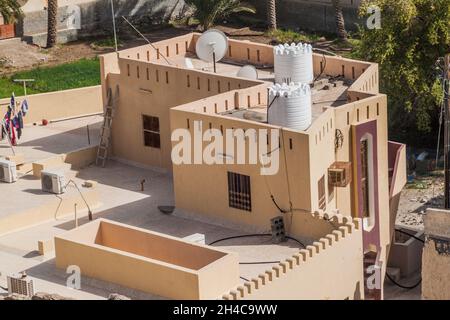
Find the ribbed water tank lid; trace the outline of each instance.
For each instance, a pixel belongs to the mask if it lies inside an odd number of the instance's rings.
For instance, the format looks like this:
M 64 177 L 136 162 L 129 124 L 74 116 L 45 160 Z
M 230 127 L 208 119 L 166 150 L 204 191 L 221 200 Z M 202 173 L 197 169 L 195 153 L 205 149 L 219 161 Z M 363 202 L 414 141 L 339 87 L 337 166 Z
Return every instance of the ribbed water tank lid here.
M 276 84 L 270 87 L 269 90 L 269 94 L 272 96 L 284 97 L 295 96 L 305 96 L 310 95 L 311 90 L 309 85 L 308 84 L 296 83 L 292 83 L 288 84 L 285 83 L 281 84 Z
M 296 55 L 301 54 L 312 53 L 312 46 L 309 44 L 304 43 L 299 43 L 297 44 L 293 43 L 291 44 L 287 44 L 281 45 L 281 44 L 274 47 L 274 51 L 275 55 Z

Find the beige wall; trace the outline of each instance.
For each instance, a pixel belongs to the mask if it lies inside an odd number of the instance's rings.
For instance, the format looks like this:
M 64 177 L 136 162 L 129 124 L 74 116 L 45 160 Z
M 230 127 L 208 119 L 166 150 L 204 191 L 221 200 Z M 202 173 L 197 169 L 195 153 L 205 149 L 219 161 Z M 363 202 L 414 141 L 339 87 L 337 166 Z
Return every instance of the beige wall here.
M 343 77 L 354 82 L 347 91 L 347 104 L 337 107 L 325 107 L 323 112 L 306 131 L 298 131 L 282 128 L 280 140 L 280 167 L 277 174 L 265 177 L 260 174 L 261 164 L 251 165 L 177 165 L 173 167 L 176 206 L 189 212 L 201 214 L 218 221 L 227 221 L 264 230 L 270 229 L 270 219 L 281 214 L 271 199 L 272 194 L 280 208 L 289 211 L 292 203 L 292 214 L 285 215 L 288 232 L 293 235 L 317 238 L 330 232 L 330 225 L 323 220 L 314 218 L 311 213 L 319 210 L 318 181 L 325 175 L 326 212 L 332 214 L 336 208 L 342 215 L 355 216 L 356 194 L 355 181 L 343 188 L 328 189 L 327 169 L 336 161 L 353 162 L 354 144 L 351 127 L 373 120 L 377 120 L 378 196 L 380 235 L 379 262 L 385 269 L 389 245 L 392 238 L 392 218 L 396 211 L 399 195 L 390 203 L 388 164 L 387 96 L 379 93 L 379 73 L 377 64 L 314 54 L 314 75 L 319 75 L 325 66 L 324 74 Z M 228 128 L 257 129 L 274 129 L 278 127 L 217 114 L 236 107 L 259 108 L 266 106 L 267 94 L 267 85 L 256 82 L 239 83 L 239 80 L 209 74 L 176 66 L 168 66 L 163 58 L 157 59 L 155 50 L 146 45 L 121 52 L 119 63 L 120 75 L 112 73 L 105 77 L 111 87 L 119 83 L 121 90 L 121 110 L 117 111 L 118 123 L 113 131 L 114 154 L 135 162 L 171 169 L 170 151 L 174 145 L 170 141 L 170 133 L 177 128 L 189 129 L 192 134 L 194 120 L 202 121 L 204 130 L 210 127 L 224 130 Z M 230 40 L 226 59 L 245 63 L 273 65 L 273 47 L 244 41 Z M 228 203 L 227 170 L 251 176 L 252 212 L 230 208 Z M 143 147 L 140 118 L 142 114 L 160 116 L 162 150 L 153 150 Z M 170 59 L 193 51 L 198 34 L 192 34 L 160 42 L 155 44 L 161 54 Z M 340 130 L 344 137 L 344 145 L 335 151 L 335 138 L 336 128 Z M 232 82 L 229 86 L 223 91 L 223 82 Z M 197 89 L 197 76 L 202 87 Z M 218 80 L 221 84 L 221 89 L 215 84 Z M 358 164 L 353 163 L 353 173 Z
M 24 118 L 24 124 L 41 123 L 42 119 L 53 120 L 90 114 L 101 113 L 103 109 L 101 91 L 101 86 L 88 87 L 40 94 L 28 95 L 27 99 L 29 107 L 29 111 Z M 3 117 L 11 98 L 0 99 L 0 111 Z M 23 97 L 16 97 L 16 101 L 23 101 Z
M 222 297 L 228 300 L 243 299 L 260 300 L 258 299 L 269 300 L 288 299 L 292 300 L 345 299 L 364 299 L 363 269 L 361 268 L 363 255 L 362 248 L 362 234 L 359 221 L 352 222 L 347 220 L 345 224 L 319 240 L 283 262 L 227 294 Z
M 78 218 L 82 218 L 83 216 L 87 216 L 87 208 L 83 199 L 78 192 L 73 191 L 67 193 L 62 196 L 62 199 L 53 196 L 52 199 L 35 207 L 13 214 L 12 214 L 0 219 L 0 235 L 12 232 L 48 221 L 54 221 L 55 217 L 66 217 L 74 214 L 74 205 L 77 204 Z M 99 195 L 96 189 L 82 190 L 84 198 L 92 209 L 98 208 L 101 204 L 99 199 Z
M 163 297 L 174 299 L 213 299 L 218 297 L 231 287 L 236 286 L 239 282 L 239 267 L 237 254 L 206 246 L 195 244 L 170 236 L 103 219 L 99 219 L 55 238 L 56 265 L 60 268 L 65 268 L 70 265 L 78 265 L 83 275 L 115 283 L 154 294 Z M 221 278 L 215 282 L 212 278 Z
M 108 86 L 114 89 L 117 84 L 120 88 L 119 98 L 115 113 L 112 132 L 112 148 L 114 156 L 146 165 L 164 168 L 170 171 L 172 166 L 171 158 L 170 123 L 169 112 L 170 108 L 192 101 L 198 101 L 204 98 L 232 90 L 254 86 L 263 83 L 259 81 L 253 81 L 232 77 L 226 77 L 196 70 L 192 70 L 129 58 L 120 58 L 118 62 L 120 74 L 114 73 L 102 76 Z M 161 149 L 144 146 L 144 140 L 142 122 L 142 115 L 155 116 L 159 118 L 160 125 Z M 113 56 L 109 55 L 101 60 L 103 72 L 108 72 L 108 63 Z M 139 53 L 125 51 L 121 57 Z M 146 57 L 145 51 L 138 57 Z M 234 107 L 230 100 L 230 108 Z
M 432 209 L 428 209 L 424 217 L 424 222 L 425 244 L 422 257 L 422 298 L 427 299 L 450 300 L 450 274 L 449 270 L 450 262 L 450 254 L 439 253 L 436 247 L 436 242 L 440 240 L 448 245 L 450 238 L 450 211 L 446 210 Z

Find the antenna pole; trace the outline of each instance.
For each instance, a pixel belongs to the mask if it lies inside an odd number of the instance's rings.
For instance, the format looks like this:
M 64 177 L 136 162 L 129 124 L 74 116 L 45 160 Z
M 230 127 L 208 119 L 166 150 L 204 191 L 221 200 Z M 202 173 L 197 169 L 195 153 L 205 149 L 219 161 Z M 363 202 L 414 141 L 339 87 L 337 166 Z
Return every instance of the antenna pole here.
M 26 99 L 27 95 L 27 87 L 26 83 L 29 82 L 33 82 L 36 80 L 34 79 L 15 79 L 12 81 L 17 82 L 21 83 L 20 82 L 23 84 L 24 96 Z
M 214 50 L 213 53 L 213 63 L 214 73 L 218 73 L 216 71 L 216 54 Z
M 444 209 L 450 209 L 450 99 L 449 95 L 450 85 L 449 87 L 450 79 L 450 53 L 444 59 L 444 73 L 443 77 L 444 85 L 444 120 L 444 158 L 445 186 Z
M 157 48 L 139 31 L 134 25 L 123 16 L 121 17 L 136 31 L 139 35 L 140 36 L 150 45 L 151 45 L 153 49 L 157 52 L 158 56 L 158 57 L 162 57 L 167 63 L 168 65 L 172 65 L 171 64 L 165 56 L 161 54 Z
M 116 29 L 115 18 L 115 14 L 113 0 L 110 0 L 112 16 L 113 30 L 115 44 L 115 48 L 116 54 L 118 51 L 117 36 Z

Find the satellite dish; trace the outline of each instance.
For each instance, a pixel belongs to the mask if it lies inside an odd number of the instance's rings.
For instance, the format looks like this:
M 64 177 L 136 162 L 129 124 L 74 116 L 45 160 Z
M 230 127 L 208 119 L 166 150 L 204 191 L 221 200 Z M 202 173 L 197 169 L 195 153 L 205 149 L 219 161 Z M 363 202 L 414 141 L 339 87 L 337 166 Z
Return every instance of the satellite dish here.
M 257 80 L 258 78 L 258 73 L 256 68 L 252 65 L 245 65 L 238 71 L 237 76 L 238 77 L 246 78 L 248 79 Z
M 197 41 L 196 46 L 196 53 L 199 58 L 204 61 L 210 63 L 214 63 L 214 72 L 216 72 L 216 62 L 220 61 L 226 54 L 228 47 L 228 40 L 225 34 L 218 30 L 214 29 L 210 29 L 202 34 Z

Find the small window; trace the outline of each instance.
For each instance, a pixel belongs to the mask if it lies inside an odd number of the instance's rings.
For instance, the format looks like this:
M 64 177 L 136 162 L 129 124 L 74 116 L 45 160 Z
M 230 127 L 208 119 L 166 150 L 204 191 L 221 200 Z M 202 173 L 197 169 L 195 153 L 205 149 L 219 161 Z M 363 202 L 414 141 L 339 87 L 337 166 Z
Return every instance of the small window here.
M 367 139 L 361 141 L 360 151 L 361 171 L 361 190 L 362 196 L 363 217 L 367 218 L 370 217 L 370 213 L 369 190 L 369 154 L 368 152 L 369 148 Z
M 318 182 L 318 193 L 319 209 L 324 210 L 326 209 L 326 203 L 325 184 L 325 176 L 322 176 L 320 180 Z
M 156 148 L 160 149 L 160 132 L 159 119 L 160 118 L 151 116 L 143 115 L 142 117 L 143 121 L 144 141 L 144 145 L 148 147 Z
M 248 176 L 231 172 L 228 172 L 228 185 L 229 205 L 230 207 L 247 211 L 251 211 L 252 208 L 251 203 L 251 198 L 250 177 Z

